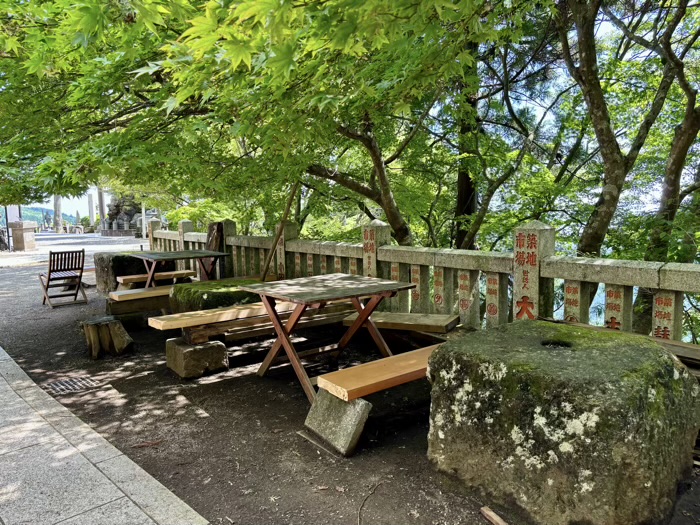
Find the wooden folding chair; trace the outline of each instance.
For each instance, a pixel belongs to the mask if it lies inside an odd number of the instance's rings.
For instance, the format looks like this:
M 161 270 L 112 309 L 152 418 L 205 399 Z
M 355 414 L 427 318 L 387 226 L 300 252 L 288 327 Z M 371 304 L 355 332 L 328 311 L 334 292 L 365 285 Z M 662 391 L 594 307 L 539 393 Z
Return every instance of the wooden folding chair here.
M 48 303 L 52 308 L 69 304 L 76 304 L 87 303 L 88 301 L 82 285 L 82 277 L 84 266 L 84 261 L 85 253 L 83 249 L 78 251 L 49 252 L 49 266 L 48 273 L 43 273 L 39 275 L 40 281 L 42 285 L 43 299 L 42 304 Z M 61 297 L 73 297 L 73 301 L 67 301 L 55 304 L 50 300 Z M 51 288 L 64 288 L 63 293 L 55 294 L 49 294 Z M 78 301 L 78 293 L 82 294 L 83 299 Z

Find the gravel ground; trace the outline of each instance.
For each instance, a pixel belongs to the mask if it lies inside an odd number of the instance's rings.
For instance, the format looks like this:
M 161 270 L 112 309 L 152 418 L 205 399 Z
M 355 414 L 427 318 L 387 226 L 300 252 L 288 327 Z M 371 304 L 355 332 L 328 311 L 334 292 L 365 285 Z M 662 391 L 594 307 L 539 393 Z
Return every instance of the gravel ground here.
M 136 343 L 136 351 L 128 356 L 97 361 L 88 359 L 80 321 L 104 314 L 104 301 L 93 288 L 88 291 L 89 303 L 54 309 L 43 307 L 37 273 L 44 271 L 48 249 L 58 241 L 72 244 L 89 240 L 85 236 L 73 241 L 64 235 L 39 240 L 40 249 L 29 267 L 7 261 L 21 257 L 0 254 L 0 344 L 41 387 L 62 378 L 89 377 L 98 385 L 93 389 L 56 398 L 213 524 L 417 524 L 486 524 L 477 509 L 488 504 L 511 524 L 528 525 L 528 521 L 463 488 L 450 476 L 438 473 L 426 458 L 429 402 L 428 383 L 418 382 L 370 397 L 374 407 L 357 454 L 349 459 L 334 456 L 299 436 L 309 406 L 290 367 L 276 367 L 267 378 L 258 378 L 254 372 L 272 340 L 256 340 L 236 348 L 243 353 L 230 371 L 191 381 L 181 381 L 164 366 L 164 341 L 177 333 L 164 333 L 134 325 L 126 326 Z M 700 524 L 700 490 L 694 486 L 682 499 L 672 525 Z M 97 251 L 132 249 L 125 241 L 104 243 L 98 239 L 85 245 L 89 255 Z M 330 330 L 300 334 L 313 339 L 317 346 L 338 336 Z M 359 338 L 345 359 L 355 359 L 373 343 Z M 389 344 L 402 344 L 397 338 Z

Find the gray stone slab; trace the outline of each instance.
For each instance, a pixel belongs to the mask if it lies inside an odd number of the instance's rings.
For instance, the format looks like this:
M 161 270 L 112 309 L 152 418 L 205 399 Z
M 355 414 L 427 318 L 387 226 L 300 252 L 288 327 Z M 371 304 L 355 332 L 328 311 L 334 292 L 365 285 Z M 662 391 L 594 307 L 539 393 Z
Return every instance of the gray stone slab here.
M 79 450 L 87 459 L 93 463 L 99 463 L 123 454 L 118 449 L 111 444 L 88 425 L 72 414 L 68 413 L 65 417 L 53 417 L 48 420 L 51 424 L 68 442 Z
M 0 485 L 3 489 L 0 501 L 0 515 L 6 525 L 26 524 L 37 525 L 51 525 L 123 497 L 123 494 L 84 457 L 64 439 L 58 442 L 46 443 L 26 448 L 0 456 Z
M 142 510 L 126 497 L 124 497 L 106 504 L 61 522 L 55 525 L 155 525 L 155 522 L 148 517 Z
M 18 397 L 16 401 L 7 402 L 0 410 L 0 457 L 15 451 L 43 443 L 54 441 L 58 437 L 54 429 L 25 402 Z M 4 404 L 7 396 L 3 395 Z
M 62 436 L 72 445 L 85 455 L 88 460 L 95 463 L 118 456 L 122 453 L 90 427 L 73 414 L 59 402 L 36 385 L 34 388 L 28 388 L 20 390 L 19 394 L 35 413 L 42 417 Z
M 10 387 L 16 391 L 34 386 L 36 385 L 23 370 L 12 360 L 0 361 L 0 375 L 10 386 Z
M 659 275 L 664 263 L 620 260 L 597 258 L 551 256 L 544 259 L 541 266 L 541 277 L 556 278 L 588 282 L 600 282 L 628 286 L 640 286 L 654 289 L 659 287 Z
M 394 262 L 419 265 L 433 266 L 435 263 L 435 254 L 438 253 L 438 249 L 428 248 L 413 247 L 403 246 L 382 246 L 377 249 L 377 260 L 387 262 Z
M 473 250 L 449 249 L 438 249 L 435 255 L 435 264 L 438 266 L 467 270 L 480 270 L 484 272 L 501 273 L 512 273 L 513 269 L 513 253 L 488 252 Z
M 159 525 L 207 525 L 207 521 L 127 457 L 123 455 L 100 463 L 96 466 L 120 489 Z
M 346 402 L 334 396 L 325 390 L 320 389 L 315 398 L 304 425 L 332 446 L 342 454 L 348 456 L 352 454 L 358 442 L 372 406 L 369 402 L 363 399 L 356 399 L 350 402 Z
M 6 360 L 10 360 L 11 359 L 9 355 L 6 353 L 2 347 L 0 347 L 0 361 Z

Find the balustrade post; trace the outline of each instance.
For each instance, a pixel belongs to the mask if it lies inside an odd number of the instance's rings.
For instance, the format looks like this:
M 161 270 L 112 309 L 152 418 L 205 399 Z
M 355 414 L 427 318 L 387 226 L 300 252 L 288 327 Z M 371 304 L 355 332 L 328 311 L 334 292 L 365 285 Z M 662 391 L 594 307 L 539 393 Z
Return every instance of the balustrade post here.
M 298 226 L 296 222 L 290 221 L 284 221 L 277 226 L 281 229 L 281 235 L 275 248 L 276 270 L 277 279 L 281 280 L 294 275 L 292 270 L 295 265 L 294 255 L 290 253 L 288 258 L 286 248 L 286 242 L 297 239 L 298 237 Z
M 434 273 L 433 287 L 434 289 L 433 300 L 436 312 L 442 314 L 452 314 L 454 310 L 455 273 L 452 268 L 439 266 L 434 266 Z
M 155 218 L 149 220 L 148 224 L 149 240 L 150 250 L 157 250 L 157 242 L 154 236 L 154 232 L 161 229 L 161 221 Z
M 410 266 L 406 264 L 401 264 L 397 262 L 390 262 L 390 279 L 399 282 L 410 282 Z M 399 312 L 404 313 L 409 311 L 409 290 L 398 292 L 397 296 L 389 300 L 389 309 L 393 312 Z
M 485 320 L 486 328 L 502 325 L 508 323 L 508 274 L 492 272 L 484 272 L 486 283 L 486 303 Z
M 633 286 L 625 286 L 605 283 L 605 327 L 617 330 L 628 331 L 632 330 Z
M 230 237 L 236 236 L 237 232 L 236 223 L 230 219 L 225 219 L 223 222 L 223 250 L 230 255 L 224 258 L 223 262 L 220 263 L 220 268 L 223 268 L 223 276 L 228 277 L 235 277 L 236 255 L 236 251 L 233 249 L 229 250 L 227 243 L 227 239 Z
M 663 339 L 682 340 L 683 333 L 682 329 L 683 309 L 684 293 L 679 291 L 659 290 L 654 295 L 652 313 L 652 336 Z
M 589 283 L 575 280 L 564 280 L 564 320 L 569 322 L 589 324 L 590 300 L 590 291 L 593 283 Z
M 481 329 L 480 303 L 479 282 L 479 270 L 468 270 L 460 269 L 458 272 L 458 305 L 461 325 L 466 328 Z
M 382 271 L 377 259 L 377 252 L 380 247 L 391 243 L 391 227 L 381 221 L 374 219 L 370 224 L 363 227 L 363 267 L 364 275 L 370 277 L 386 277 Z
M 417 286 L 411 290 L 411 313 L 430 313 L 429 280 L 429 267 L 425 265 L 415 265 L 411 264 L 410 269 L 411 282 Z
M 513 270 L 514 274 L 513 295 L 513 321 L 537 319 L 539 317 L 553 317 L 553 279 L 540 278 L 540 266 L 544 258 L 554 254 L 555 229 L 539 221 L 533 221 L 515 230 L 514 235 L 514 253 Z
M 187 249 L 186 247 L 185 234 L 189 233 L 194 231 L 194 226 L 192 221 L 188 220 L 182 220 L 178 222 L 178 248 L 183 251 Z M 185 270 L 189 262 L 185 260 L 176 261 L 176 266 L 177 270 Z

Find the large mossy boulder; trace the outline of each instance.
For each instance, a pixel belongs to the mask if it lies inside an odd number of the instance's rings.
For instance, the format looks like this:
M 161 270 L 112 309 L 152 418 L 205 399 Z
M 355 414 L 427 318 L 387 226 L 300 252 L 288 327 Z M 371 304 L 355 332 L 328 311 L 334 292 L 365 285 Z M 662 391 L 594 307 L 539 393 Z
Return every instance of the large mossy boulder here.
M 430 358 L 429 369 L 432 391 L 428 456 L 441 470 L 457 474 L 468 487 L 478 488 L 504 505 L 515 505 L 535 522 L 544 525 L 649 525 L 666 523 L 673 511 L 678 487 L 692 473 L 692 452 L 700 420 L 699 388 L 696 380 L 676 358 L 655 342 L 642 336 L 609 331 L 604 332 L 554 323 L 527 321 L 467 334 L 443 344 Z
M 242 290 L 238 287 L 247 284 L 259 284 L 260 280 L 243 280 L 239 278 L 211 281 L 204 281 L 196 283 L 180 284 L 175 285 L 170 294 L 170 303 L 172 311 L 176 313 L 210 309 L 241 304 L 248 304 L 260 301 L 260 295 Z

